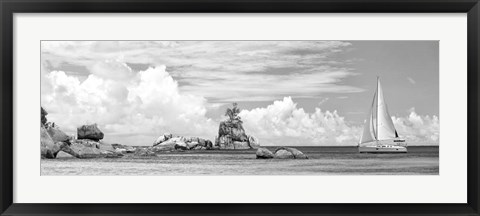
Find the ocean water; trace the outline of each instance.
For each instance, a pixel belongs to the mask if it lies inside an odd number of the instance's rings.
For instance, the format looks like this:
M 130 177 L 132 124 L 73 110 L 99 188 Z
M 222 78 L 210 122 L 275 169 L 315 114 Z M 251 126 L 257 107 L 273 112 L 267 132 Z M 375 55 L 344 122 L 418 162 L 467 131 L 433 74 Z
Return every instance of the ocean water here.
M 41 175 L 56 176 L 70 175 L 75 176 L 149 176 L 162 175 L 166 176 L 183 175 L 316 175 L 439 175 L 439 147 L 409 146 L 407 154 L 359 154 L 356 147 L 294 147 L 308 155 L 309 160 L 291 160 L 271 159 L 266 160 L 256 159 L 255 150 L 207 150 L 176 152 L 167 152 L 158 154 L 157 157 L 137 157 L 128 154 L 122 158 L 104 159 L 83 159 L 69 158 L 41 159 Z M 266 147 L 272 151 L 277 147 Z

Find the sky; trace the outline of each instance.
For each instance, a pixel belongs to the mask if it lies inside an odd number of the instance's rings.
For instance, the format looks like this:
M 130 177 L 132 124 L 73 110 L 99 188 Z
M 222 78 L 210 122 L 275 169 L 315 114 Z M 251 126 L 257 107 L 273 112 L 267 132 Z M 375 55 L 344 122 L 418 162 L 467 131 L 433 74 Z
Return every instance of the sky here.
M 41 104 L 49 114 L 47 118 L 69 134 L 76 134 L 76 128 L 84 124 L 96 123 L 105 134 L 104 141 L 131 145 L 151 145 L 156 138 L 166 132 L 181 136 L 196 136 L 214 140 L 218 132 L 219 121 L 225 120 L 225 109 L 235 101 L 242 110 L 240 114 L 247 134 L 257 137 L 262 145 L 274 145 L 303 146 L 307 145 L 344 146 L 357 145 L 376 87 L 376 77 L 380 76 L 387 105 L 397 131 L 409 144 L 428 145 L 439 145 L 439 48 L 438 41 L 41 41 Z

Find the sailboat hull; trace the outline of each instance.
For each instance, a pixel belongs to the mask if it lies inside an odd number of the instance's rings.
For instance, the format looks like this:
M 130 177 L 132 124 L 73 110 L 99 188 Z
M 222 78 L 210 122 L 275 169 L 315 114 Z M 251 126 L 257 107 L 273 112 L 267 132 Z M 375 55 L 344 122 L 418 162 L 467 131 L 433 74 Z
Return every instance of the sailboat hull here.
M 359 153 L 407 153 L 407 148 L 403 146 L 360 146 L 359 148 L 358 146 Z

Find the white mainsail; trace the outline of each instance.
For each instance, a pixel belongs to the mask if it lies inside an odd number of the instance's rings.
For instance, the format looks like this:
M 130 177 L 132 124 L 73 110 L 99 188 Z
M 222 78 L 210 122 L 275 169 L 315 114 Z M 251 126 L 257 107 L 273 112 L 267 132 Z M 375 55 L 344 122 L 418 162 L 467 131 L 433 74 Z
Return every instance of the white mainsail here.
M 390 139 L 398 138 L 393 122 L 390 115 L 389 115 L 386 103 L 384 99 L 383 92 L 379 79 L 377 77 L 377 87 L 369 114 L 365 123 L 363 132 L 359 143 L 361 144 L 370 142 L 374 141 Z
M 386 103 L 383 96 L 383 92 L 381 86 L 379 78 L 378 80 L 378 84 L 377 89 L 378 93 L 377 102 L 377 140 L 379 140 L 392 139 L 397 137 L 394 125 L 390 115 L 389 115 Z

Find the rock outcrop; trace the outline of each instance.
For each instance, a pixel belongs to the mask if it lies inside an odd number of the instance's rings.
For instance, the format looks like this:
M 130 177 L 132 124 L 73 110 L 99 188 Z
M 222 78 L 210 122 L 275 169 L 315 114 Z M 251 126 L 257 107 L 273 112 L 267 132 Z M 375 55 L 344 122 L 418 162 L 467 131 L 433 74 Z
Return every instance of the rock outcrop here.
M 99 140 L 97 147 L 97 148 L 101 150 L 105 150 L 115 152 L 115 149 L 111 144 L 100 141 Z
M 259 159 L 267 159 L 274 158 L 274 154 L 269 150 L 265 148 L 258 148 L 258 150 L 256 152 L 256 158 Z
M 265 148 L 259 148 L 256 153 L 256 158 L 259 159 L 273 159 L 271 158 L 280 159 L 308 159 L 308 156 L 307 156 L 300 151 L 294 148 L 286 147 L 280 147 L 275 150 L 274 153 Z
M 115 150 L 115 152 L 123 154 L 130 153 L 134 153 L 136 150 L 137 149 L 131 146 L 118 144 L 112 144 L 112 146 Z
M 40 142 L 41 158 L 47 158 L 51 159 L 56 158 L 58 153 L 63 150 L 68 148 L 70 137 L 67 135 L 52 123 L 47 122 L 47 117 L 45 116 L 49 114 L 41 106 L 41 124 L 40 126 L 41 138 Z
M 307 156 L 300 151 L 294 148 L 285 147 L 281 147 L 277 149 L 276 149 L 274 153 L 274 158 L 279 159 L 308 159 L 308 156 Z
M 255 149 L 260 147 L 260 144 L 257 138 L 253 136 L 249 135 L 248 138 L 248 142 L 250 147 Z
M 242 142 L 237 141 L 233 141 L 232 143 L 233 149 L 251 149 L 252 147 L 251 148 L 249 144 L 248 141 Z
M 59 152 L 62 152 L 61 156 L 65 159 L 65 153 L 78 158 L 114 158 L 123 156 L 122 152 L 119 152 L 110 144 L 99 141 L 99 140 L 103 139 L 103 134 L 98 128 L 96 124 L 92 125 L 87 125 L 77 128 L 77 131 L 79 139 L 75 139 L 66 134 L 52 123 L 48 122 L 46 118 L 47 112 L 41 107 L 41 158 L 56 158 Z
M 115 158 L 122 157 L 123 155 L 113 151 L 103 150 L 98 148 L 92 147 L 87 146 L 82 144 L 82 142 L 74 142 L 69 146 L 70 150 L 67 151 L 63 150 L 67 153 L 72 155 L 78 158 L 83 158 L 81 159 L 88 158 Z
M 212 142 L 209 140 L 203 138 L 197 137 L 189 137 L 191 138 L 186 138 L 185 142 L 189 150 L 196 149 L 196 150 L 205 149 L 211 149 L 213 146 Z
M 153 144 L 153 146 L 155 146 L 160 144 L 174 137 L 173 136 L 173 135 L 169 133 L 165 133 L 165 134 L 157 138 Z
M 56 157 L 57 158 L 75 158 L 74 156 L 63 151 L 59 151 Z
M 167 133 L 158 138 L 150 149 L 155 152 L 165 151 L 186 150 L 192 150 L 209 149 L 213 148 L 213 143 L 209 140 L 197 137 L 187 137 L 179 136 L 173 137 L 173 134 Z
M 100 145 L 99 142 L 93 140 L 87 139 L 76 139 L 71 141 L 73 142 L 71 143 L 80 144 L 86 147 L 97 148 L 99 148 Z
M 91 125 L 84 125 L 80 127 L 77 128 L 77 139 L 88 139 L 96 141 L 98 141 L 104 138 L 104 135 L 102 131 L 98 128 L 97 124 L 93 124 Z
M 224 121 L 220 122 L 218 135 L 220 136 L 218 137 L 228 137 L 230 140 L 235 141 L 239 141 L 241 142 L 248 141 L 248 138 L 246 134 L 241 121 L 239 120 L 232 120 L 234 121 L 226 120 L 228 121 Z
M 156 156 L 156 153 L 150 149 L 148 148 L 137 148 L 135 152 L 135 156 L 145 157 L 149 157 Z
M 186 139 L 183 137 L 172 137 L 157 144 L 153 146 L 153 147 L 155 151 L 162 151 L 175 150 L 175 146 L 186 146 Z
M 41 141 L 40 139 L 41 145 L 41 157 L 43 158 L 47 158 L 52 159 L 57 157 L 58 152 L 62 150 L 68 144 L 64 142 L 58 141 L 60 142 L 55 142 L 50 135 L 44 125 L 40 125 L 41 137 Z
M 228 116 L 228 119 L 220 122 L 219 126 L 218 137 L 215 138 L 215 144 L 212 148 L 229 149 L 255 149 L 259 147 L 259 143 L 257 139 L 253 136 L 249 136 L 245 133 L 245 129 L 243 127 L 243 123 L 240 116 L 239 117 L 240 110 L 237 106 L 237 103 L 233 103 L 233 107 L 226 110 L 225 116 Z
M 83 139 L 73 139 L 68 147 L 61 150 L 75 157 L 84 159 L 85 158 L 118 158 L 123 156 L 123 154 L 119 152 L 116 152 L 114 148 L 110 144 L 97 142 L 93 140 Z
M 295 159 L 295 156 L 289 151 L 285 149 L 277 149 L 275 152 L 274 158 L 275 157 L 277 159 Z
M 216 138 L 215 146 L 217 146 L 221 149 L 255 149 L 259 147 L 258 139 L 252 136 L 247 135 L 244 129 L 240 120 L 228 120 L 220 122 L 219 129 L 218 138 Z
M 48 133 L 52 139 L 55 143 L 58 142 L 66 142 L 68 143 L 71 138 L 67 134 L 62 131 L 57 127 L 51 126 L 47 126 L 46 129 Z

